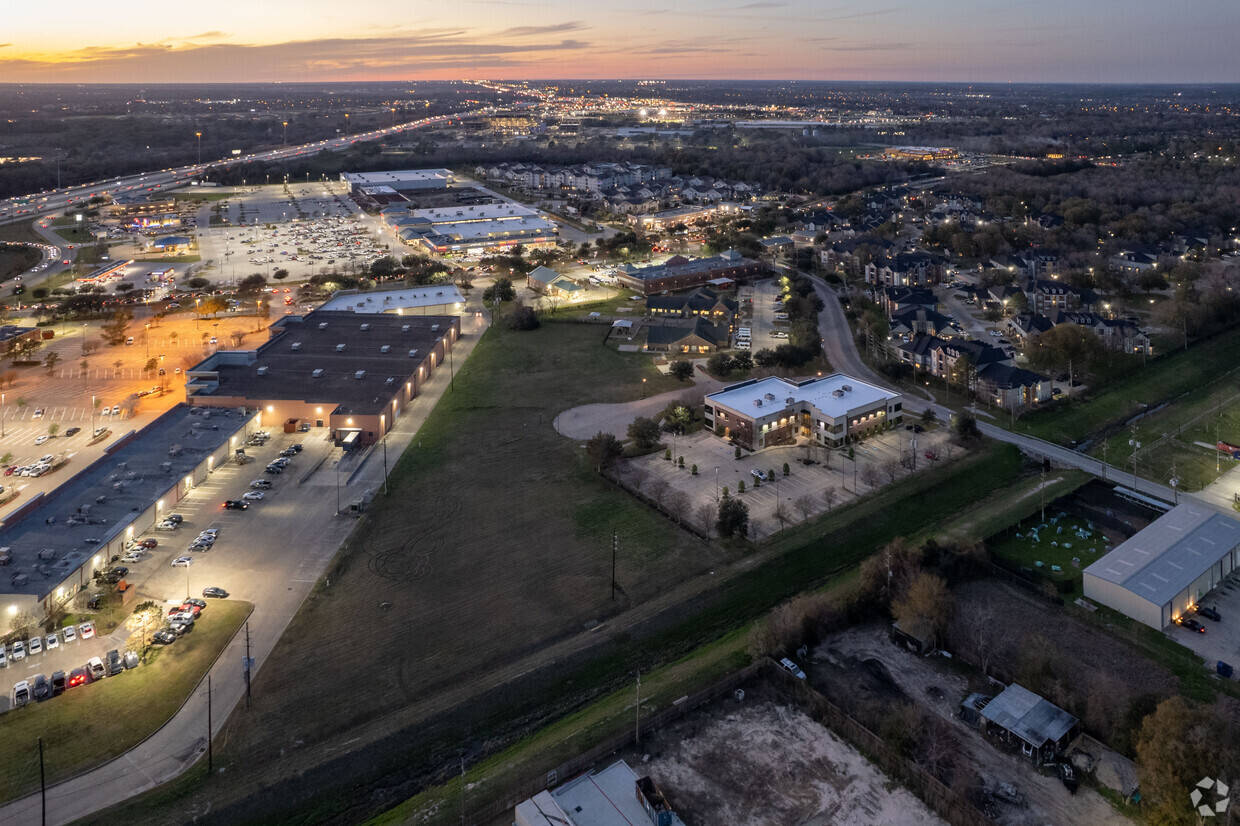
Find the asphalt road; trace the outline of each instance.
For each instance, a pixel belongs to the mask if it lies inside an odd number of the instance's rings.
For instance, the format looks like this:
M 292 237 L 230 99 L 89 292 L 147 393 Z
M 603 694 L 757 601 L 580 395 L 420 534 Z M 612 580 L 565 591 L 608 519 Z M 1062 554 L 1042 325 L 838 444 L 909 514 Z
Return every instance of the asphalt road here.
M 230 463 L 217 471 L 177 506 L 194 528 L 173 533 L 155 533 L 162 543 L 145 579 L 138 581 L 140 598 L 171 599 L 211 584 L 226 588 L 234 598 L 252 601 L 256 607 L 248 622 L 250 652 L 257 673 L 356 522 L 347 516 L 336 517 L 337 495 L 342 506 L 382 486 L 383 465 L 379 449 L 337 460 L 341 453 L 315 433 L 285 435 L 269 427 L 273 440 L 256 455 L 259 461 L 240 467 Z M 81 818 L 173 779 L 205 755 L 208 710 L 205 678 L 169 722 L 138 746 L 116 759 L 48 789 L 47 824 L 61 824 Z M 245 685 L 241 665 L 247 644 L 244 630 L 231 640 L 212 669 L 214 732 L 220 731 L 232 710 L 245 699 Z M 450 383 L 448 371 L 439 369 L 405 411 L 388 436 L 389 462 L 400 456 Z M 263 462 L 285 443 L 303 442 L 306 448 L 283 475 L 277 477 L 268 497 L 244 512 L 222 510 L 221 503 L 225 498 L 239 498 L 253 479 L 263 476 Z M 188 570 L 168 567 L 168 560 L 208 523 L 221 528 L 221 538 L 210 552 L 195 555 L 195 564 Z M 35 794 L 0 807 L 0 823 L 38 823 L 41 815 L 40 796 Z M 485 328 L 485 318 L 468 311 L 462 315 L 462 334 L 454 360 L 463 364 Z M 299 484 L 323 452 L 329 455 L 322 465 Z M 164 552 L 164 537 L 177 536 Z

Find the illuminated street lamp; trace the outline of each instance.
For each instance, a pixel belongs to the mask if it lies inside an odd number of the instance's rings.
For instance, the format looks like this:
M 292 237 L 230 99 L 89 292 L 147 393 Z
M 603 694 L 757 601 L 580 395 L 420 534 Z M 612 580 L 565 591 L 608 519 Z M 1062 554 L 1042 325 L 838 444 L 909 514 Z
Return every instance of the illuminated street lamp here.
M 287 120 L 282 122 L 283 128 L 283 141 L 284 145 L 287 145 L 287 128 L 288 124 Z
M 201 143 L 202 131 L 195 132 L 198 146 L 198 164 L 201 165 Z

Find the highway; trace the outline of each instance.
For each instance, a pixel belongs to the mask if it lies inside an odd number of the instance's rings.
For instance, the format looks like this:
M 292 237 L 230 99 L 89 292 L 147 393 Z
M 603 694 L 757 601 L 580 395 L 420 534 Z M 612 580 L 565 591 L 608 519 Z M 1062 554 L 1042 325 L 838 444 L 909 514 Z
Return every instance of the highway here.
M 457 113 L 450 115 L 422 119 L 377 130 L 311 143 L 266 150 L 208 162 L 94 182 L 0 201 L 0 224 L 16 223 L 81 205 L 96 197 L 114 197 L 120 194 L 138 192 L 155 192 L 182 187 L 205 174 L 255 162 L 287 160 L 345 148 L 356 143 L 382 139 L 392 134 L 444 124 L 467 116 L 472 113 Z

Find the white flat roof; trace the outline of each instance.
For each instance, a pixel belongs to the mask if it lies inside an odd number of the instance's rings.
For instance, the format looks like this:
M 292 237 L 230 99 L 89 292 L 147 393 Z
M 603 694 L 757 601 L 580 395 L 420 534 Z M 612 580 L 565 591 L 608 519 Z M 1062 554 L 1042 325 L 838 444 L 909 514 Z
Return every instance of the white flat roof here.
M 725 407 L 750 418 L 759 418 L 784 410 L 791 404 L 807 402 L 832 419 L 844 419 L 851 410 L 872 407 L 889 400 L 901 398 L 899 394 L 885 390 L 841 373 L 795 383 L 775 376 L 728 387 L 715 393 L 707 395 L 706 399 L 715 405 Z M 774 396 L 773 400 L 767 398 L 768 394 Z
M 454 285 L 441 284 L 422 287 L 360 293 L 340 293 L 317 309 L 325 311 L 346 311 L 360 313 L 395 313 L 401 310 L 409 310 L 458 303 L 463 305 L 465 299 Z
M 1085 574 L 1116 584 L 1157 606 L 1164 606 L 1240 543 L 1240 522 L 1204 504 L 1189 501 L 1175 507 L 1085 569 Z
M 453 179 L 453 174 L 449 169 L 439 169 L 406 170 L 346 173 L 342 173 L 342 180 L 358 186 L 389 185 L 396 183 L 420 183 L 424 185 L 434 183 L 449 184 Z
M 458 237 L 462 241 L 473 239 L 501 238 L 507 233 L 519 233 L 539 232 L 554 233 L 554 226 L 549 222 L 539 218 L 509 218 L 503 219 L 476 221 L 461 223 L 437 223 L 433 225 L 433 234 Z
M 421 209 L 408 211 L 410 216 L 427 219 L 433 223 L 458 223 L 505 218 L 539 218 L 539 213 L 535 210 L 518 204 L 506 203 L 490 204 Z
M 638 800 L 636 792 L 637 774 L 622 760 L 599 772 L 583 774 L 552 791 L 551 795 L 564 812 L 568 813 L 573 826 L 637 826 L 650 823 L 650 819 Z

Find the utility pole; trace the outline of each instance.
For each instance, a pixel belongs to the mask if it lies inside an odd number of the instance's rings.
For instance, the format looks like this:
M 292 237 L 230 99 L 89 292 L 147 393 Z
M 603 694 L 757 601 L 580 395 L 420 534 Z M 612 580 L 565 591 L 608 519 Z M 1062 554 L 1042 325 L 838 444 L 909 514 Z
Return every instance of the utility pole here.
M 1045 495 L 1045 460 L 1042 465 L 1041 474 L 1040 473 L 1041 479 L 1039 487 L 1040 501 L 1041 522 L 1045 523 L 1045 503 L 1044 499 Z
M 248 624 L 248 619 L 245 624 L 246 644 L 246 660 L 244 672 L 244 676 L 246 689 L 246 707 L 249 708 L 251 697 L 251 664 L 252 660 L 250 654 L 250 640 Z
M 616 571 L 617 549 L 617 532 L 613 529 L 612 544 L 612 564 L 611 587 L 611 599 L 614 600 L 616 588 Z
M 636 684 L 636 698 L 637 700 L 635 710 L 635 745 L 640 745 L 640 670 L 638 670 Z
M 384 492 L 386 496 L 389 492 L 388 483 L 388 465 L 386 445 L 386 433 L 385 433 L 382 440 L 384 476 Z
M 41 796 L 41 823 L 46 826 L 47 821 L 46 796 L 45 766 L 44 763 L 44 752 L 42 738 L 38 738 L 40 776 Z
M 465 759 L 463 756 L 461 759 L 461 825 L 465 826 L 466 818 L 465 819 L 466 805 L 465 797 L 466 791 L 466 778 Z
M 207 741 L 208 749 L 208 768 L 209 774 L 213 772 L 213 741 L 212 734 L 213 730 L 212 719 L 212 694 L 211 675 L 207 674 L 207 681 L 208 721 Z
M 1103 445 L 1103 454 L 1102 477 L 1105 481 L 1108 467 L 1107 455 L 1109 444 L 1108 440 L 1104 440 Z

